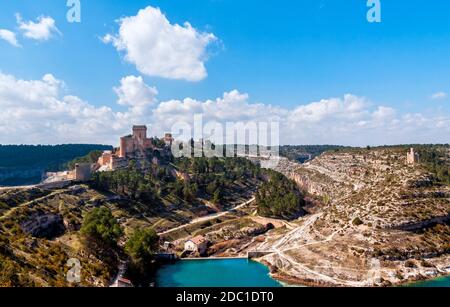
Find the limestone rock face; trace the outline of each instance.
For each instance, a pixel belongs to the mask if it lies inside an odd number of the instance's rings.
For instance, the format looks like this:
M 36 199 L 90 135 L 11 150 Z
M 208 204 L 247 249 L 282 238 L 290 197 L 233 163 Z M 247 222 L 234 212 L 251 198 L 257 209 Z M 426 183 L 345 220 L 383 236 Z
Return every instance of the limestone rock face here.
M 302 190 L 310 194 L 318 200 L 320 207 L 312 214 L 290 223 L 290 229 L 266 233 L 264 242 L 250 247 L 247 252 L 262 251 L 270 253 L 262 258 L 263 262 L 270 264 L 273 272 L 278 271 L 279 277 L 303 284 L 342 286 L 383 286 L 391 284 L 398 284 L 431 276 L 445 275 L 449 263 L 450 213 L 450 185 L 438 182 L 432 172 L 423 164 L 416 162 L 413 168 L 405 162 L 405 151 L 403 147 L 382 147 L 373 149 L 349 149 L 326 152 L 314 159 L 303 164 L 285 159 L 280 160 L 275 170 L 294 180 Z M 440 160 L 450 163 L 450 154 Z
M 43 214 L 37 213 L 28 220 L 22 223 L 21 227 L 24 232 L 38 238 L 53 238 L 59 236 L 65 232 L 65 228 L 64 224 L 63 219 L 59 214 Z

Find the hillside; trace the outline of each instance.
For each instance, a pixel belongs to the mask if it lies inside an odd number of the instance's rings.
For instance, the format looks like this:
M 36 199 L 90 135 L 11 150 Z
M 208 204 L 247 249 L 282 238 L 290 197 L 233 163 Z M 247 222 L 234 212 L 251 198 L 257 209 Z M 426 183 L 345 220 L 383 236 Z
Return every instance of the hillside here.
M 111 150 L 111 146 L 103 145 L 68 144 L 66 145 L 40 145 L 36 146 L 30 145 L 0 145 L 0 186 L 5 186 L 28 185 L 35 184 L 40 182 L 44 173 L 48 171 L 54 171 L 61 170 L 67 162 L 77 157 L 83 156 L 94 150 Z
M 81 286 L 108 286 L 118 269 L 119 261 L 127 258 L 123 246 L 136 230 L 153 228 L 158 233 L 189 223 L 193 220 L 228 210 L 252 198 L 263 179 L 259 174 L 260 169 L 245 159 L 194 159 L 175 162 L 183 172 L 179 172 L 180 178 L 173 174 L 171 166 L 163 166 L 153 165 L 143 173 L 132 166 L 128 169 L 96 175 L 89 184 L 71 186 L 61 189 L 44 190 L 37 188 L 0 188 L 0 286 L 70 286 L 65 277 L 69 268 L 66 264 L 69 259 L 76 258 L 81 262 L 83 272 Z M 86 239 L 80 232 L 86 216 L 97 208 L 105 208 L 111 212 L 123 231 L 116 248 L 108 249 L 106 254 L 93 252 L 86 247 Z M 208 225 L 225 221 L 229 218 L 224 215 L 220 220 L 208 221 Z
M 343 149 L 324 153 L 319 157 L 303 165 L 284 159 L 280 163 L 277 170 L 294 180 L 322 205 L 312 214 L 294 223 L 290 229 L 270 233 L 262 244 L 251 246 L 250 250 L 262 250 L 271 252 L 261 260 L 268 263 L 279 278 L 284 280 L 315 284 L 357 286 L 388 285 L 450 273 L 450 186 L 438 178 L 430 169 L 428 163 L 411 166 L 406 165 L 406 147 L 389 147 L 370 149 Z M 442 167 L 450 166 L 450 151 L 447 145 L 423 148 L 436 152 Z
M 296 162 L 304 163 L 304 162 L 319 156 L 326 151 L 330 151 L 344 148 L 343 146 L 327 145 L 299 145 L 297 146 L 291 145 L 280 146 L 280 156 L 284 157 Z
M 204 256 L 245 256 L 249 253 L 258 256 L 259 260 L 269 265 L 274 276 L 281 280 L 293 283 L 333 286 L 389 286 L 450 273 L 450 188 L 447 179 L 450 162 L 450 150 L 448 146 L 429 146 L 417 147 L 422 161 L 415 165 L 406 165 L 407 146 L 360 149 L 340 148 L 331 150 L 304 164 L 282 158 L 275 171 L 262 169 L 244 158 L 226 159 L 211 158 L 177 159 L 169 163 L 150 164 L 140 171 L 133 162 L 128 168 L 94 175 L 91 182 L 62 189 L 45 190 L 36 188 L 0 188 L 0 286 L 68 286 L 65 276 L 68 269 L 66 263 L 69 258 L 80 259 L 83 269 L 82 286 L 108 286 L 119 268 L 119 262 L 127 257 L 123 247 L 136 230 L 153 228 L 161 236 L 161 242 L 170 241 L 176 252 L 182 253 L 185 239 L 202 235 L 210 242 Z M 86 249 L 85 239 L 80 232 L 85 217 L 96 208 L 108 208 L 123 231 L 117 246 L 106 255 L 96 255 Z

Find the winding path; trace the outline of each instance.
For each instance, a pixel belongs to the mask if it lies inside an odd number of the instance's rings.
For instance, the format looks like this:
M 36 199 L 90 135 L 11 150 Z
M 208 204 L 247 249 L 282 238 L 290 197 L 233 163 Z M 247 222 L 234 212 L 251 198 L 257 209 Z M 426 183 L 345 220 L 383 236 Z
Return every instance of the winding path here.
M 164 232 L 159 233 L 158 235 L 161 236 L 167 235 L 175 231 L 177 231 L 198 223 L 202 223 L 208 221 L 228 215 L 232 211 L 239 210 L 247 206 L 256 200 L 255 196 L 253 198 L 237 206 L 226 211 L 221 212 L 213 214 L 203 217 L 197 218 L 186 224 L 181 225 L 177 227 L 170 229 Z
M 29 189 L 37 187 L 39 185 L 30 185 L 26 186 L 0 186 L 0 191 L 9 190 L 27 189 Z
M 273 252 L 282 260 L 284 260 L 294 265 L 296 269 L 302 270 L 312 275 L 317 276 L 321 279 L 325 281 L 333 284 L 350 286 L 355 287 L 361 287 L 367 285 L 368 280 L 364 281 L 355 281 L 345 280 L 335 277 L 324 274 L 321 273 L 309 268 L 305 265 L 296 261 L 292 256 L 286 254 L 286 252 L 308 246 L 316 245 L 326 243 L 332 241 L 335 236 L 342 230 L 340 229 L 334 232 L 327 237 L 323 240 L 310 242 L 290 247 L 284 249 L 280 249 L 281 246 L 292 240 L 297 240 L 305 235 L 305 231 L 321 217 L 323 213 L 321 213 L 310 216 L 303 225 L 293 230 L 288 233 L 281 239 L 275 244 L 272 247 Z

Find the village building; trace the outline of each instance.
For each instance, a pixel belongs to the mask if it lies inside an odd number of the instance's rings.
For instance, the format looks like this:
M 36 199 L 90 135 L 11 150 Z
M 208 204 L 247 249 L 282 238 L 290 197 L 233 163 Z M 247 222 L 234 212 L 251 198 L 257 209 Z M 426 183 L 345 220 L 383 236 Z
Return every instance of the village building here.
M 200 252 L 198 253 L 203 254 L 206 252 L 207 246 L 207 242 L 206 238 L 200 235 L 201 236 L 197 236 L 185 242 L 185 251 L 192 252 Z
M 125 288 L 129 288 L 134 287 L 131 281 L 128 279 L 121 276 L 120 276 L 117 280 L 112 286 L 112 287 Z

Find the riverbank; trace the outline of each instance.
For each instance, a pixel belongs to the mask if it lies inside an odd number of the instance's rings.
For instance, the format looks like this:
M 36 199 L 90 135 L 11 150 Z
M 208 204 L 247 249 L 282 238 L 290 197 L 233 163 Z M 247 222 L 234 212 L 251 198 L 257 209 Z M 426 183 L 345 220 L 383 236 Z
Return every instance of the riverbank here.
M 338 285 L 320 281 L 310 279 L 294 277 L 283 273 L 266 261 L 262 259 L 254 259 L 269 268 L 271 277 L 276 280 L 289 286 L 308 287 L 345 287 L 345 285 Z M 409 279 L 409 280 L 397 283 L 392 283 L 388 286 L 387 284 L 381 287 L 450 287 L 450 274 L 446 274 L 448 275 L 437 276 L 427 279 L 426 278 L 420 279 Z
M 269 268 L 270 274 L 272 278 L 288 286 L 293 287 L 335 287 L 337 286 L 327 283 L 321 283 L 308 279 L 304 279 L 291 276 L 278 271 L 278 270 L 269 263 L 261 259 L 253 259 L 256 261 L 264 265 Z

